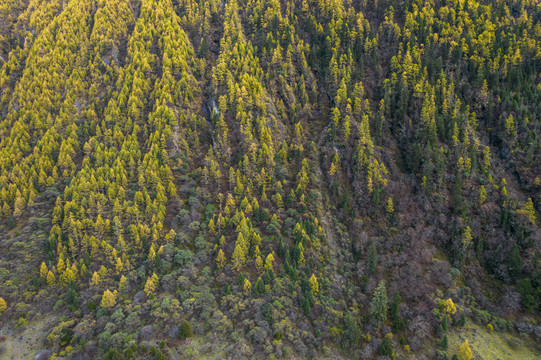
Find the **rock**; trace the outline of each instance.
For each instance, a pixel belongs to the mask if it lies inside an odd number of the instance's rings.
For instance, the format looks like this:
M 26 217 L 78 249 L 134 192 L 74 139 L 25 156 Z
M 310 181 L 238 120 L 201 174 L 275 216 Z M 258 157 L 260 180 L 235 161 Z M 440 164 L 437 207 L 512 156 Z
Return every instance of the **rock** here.
M 50 350 L 43 350 L 37 354 L 34 358 L 34 360 L 47 360 L 51 357 L 52 353 L 52 351 Z
M 150 325 L 145 325 L 139 332 L 139 339 L 142 340 L 142 341 L 151 339 L 154 335 L 154 330 L 152 326 Z

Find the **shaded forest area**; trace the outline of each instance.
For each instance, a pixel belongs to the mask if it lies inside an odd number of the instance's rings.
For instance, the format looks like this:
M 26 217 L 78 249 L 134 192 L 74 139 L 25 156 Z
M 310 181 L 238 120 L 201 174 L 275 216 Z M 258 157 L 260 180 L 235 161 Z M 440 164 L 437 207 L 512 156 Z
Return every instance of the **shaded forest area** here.
M 541 337 L 541 251 L 541 2 L 534 0 L 357 0 L 4 0 L 0 5 L 0 328 L 0 356 L 10 354 L 10 338 L 25 337 L 36 327 L 43 332 L 37 346 L 28 349 L 29 359 L 45 348 L 52 359 L 311 358 L 485 359 L 466 339 L 452 348 L 449 338 L 472 325 L 539 344 Z M 528 343 L 536 355 L 541 349 Z

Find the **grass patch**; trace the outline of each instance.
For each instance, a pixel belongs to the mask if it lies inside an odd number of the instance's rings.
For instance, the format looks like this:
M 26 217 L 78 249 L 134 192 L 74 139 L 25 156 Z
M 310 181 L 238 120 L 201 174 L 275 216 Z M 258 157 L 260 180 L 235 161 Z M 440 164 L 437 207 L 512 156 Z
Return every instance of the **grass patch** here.
M 528 336 L 517 336 L 513 334 L 505 332 L 499 332 L 496 330 L 491 331 L 485 326 L 474 324 L 468 324 L 467 326 L 448 333 L 449 345 L 448 353 L 449 357 L 457 353 L 461 344 L 467 339 L 475 359 L 487 360 L 504 359 L 521 359 L 525 360 L 530 359 L 538 359 L 541 355 L 541 348 Z

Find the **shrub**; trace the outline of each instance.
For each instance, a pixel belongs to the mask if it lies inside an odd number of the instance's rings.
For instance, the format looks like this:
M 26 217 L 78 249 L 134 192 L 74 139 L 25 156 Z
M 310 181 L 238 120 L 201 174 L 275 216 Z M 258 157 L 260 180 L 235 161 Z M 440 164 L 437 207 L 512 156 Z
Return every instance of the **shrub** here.
M 27 325 L 27 320 L 23 317 L 21 316 L 18 321 L 15 327 L 17 328 L 22 327 L 26 325 Z
M 126 349 L 125 349 L 123 353 L 124 353 L 125 358 L 130 359 L 132 359 L 134 356 L 134 351 L 130 347 Z
M 273 317 L 272 319 L 273 311 L 273 306 L 269 303 L 263 304 L 261 312 L 263 317 L 267 322 L 271 327 L 273 323 Z
M 90 300 L 89 300 L 86 305 L 88 311 L 91 312 L 95 311 L 97 309 L 97 305 L 93 302 Z
M 115 349 L 109 349 L 102 359 L 107 360 L 123 360 L 125 359 L 124 355 L 117 350 Z
M 188 321 L 184 321 L 181 326 L 180 329 L 180 337 L 181 339 L 185 339 L 191 337 L 193 334 L 192 328 L 190 323 Z
M 454 279 L 455 277 L 455 279 L 460 277 L 461 275 L 460 269 L 459 271 L 458 269 L 453 267 L 453 268 L 450 269 L 449 273 Z

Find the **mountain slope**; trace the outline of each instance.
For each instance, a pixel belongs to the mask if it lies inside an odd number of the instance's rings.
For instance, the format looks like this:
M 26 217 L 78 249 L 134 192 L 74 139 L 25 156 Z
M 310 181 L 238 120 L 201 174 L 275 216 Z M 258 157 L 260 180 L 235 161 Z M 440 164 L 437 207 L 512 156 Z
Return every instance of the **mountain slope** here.
M 23 357 L 47 348 L 59 358 L 268 358 L 378 357 L 427 358 L 464 357 L 470 347 L 456 345 L 467 323 L 491 327 L 511 339 L 524 332 L 533 338 L 525 343 L 533 355 L 541 351 L 531 345 L 540 339 L 541 286 L 539 208 L 541 197 L 541 5 L 534 1 L 367 1 L 190 0 L 9 0 L 0 5 L 0 300 L 0 327 L 8 337 L 3 354 L 20 354 L 12 337 L 39 339 Z M 473 352 L 485 356 L 476 341 Z

